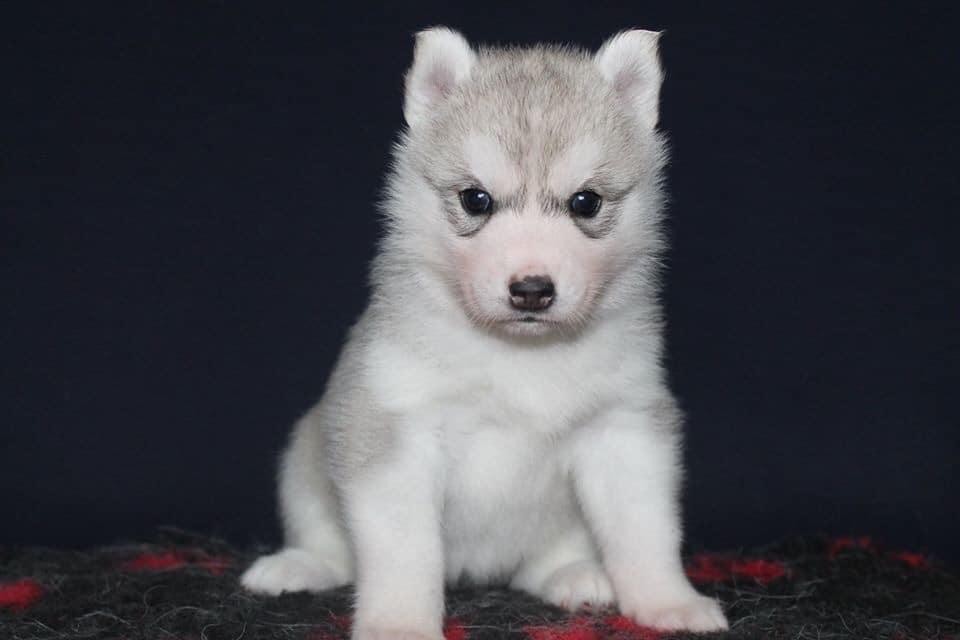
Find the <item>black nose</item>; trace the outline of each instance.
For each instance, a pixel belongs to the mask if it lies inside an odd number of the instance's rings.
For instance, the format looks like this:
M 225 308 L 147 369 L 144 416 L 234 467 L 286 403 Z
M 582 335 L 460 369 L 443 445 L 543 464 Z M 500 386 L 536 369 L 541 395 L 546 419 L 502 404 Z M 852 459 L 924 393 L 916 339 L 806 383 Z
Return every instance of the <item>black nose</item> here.
M 527 311 L 540 311 L 550 306 L 555 296 L 555 288 L 551 279 L 547 276 L 527 276 L 520 280 L 512 282 L 509 287 L 511 305 L 517 309 Z

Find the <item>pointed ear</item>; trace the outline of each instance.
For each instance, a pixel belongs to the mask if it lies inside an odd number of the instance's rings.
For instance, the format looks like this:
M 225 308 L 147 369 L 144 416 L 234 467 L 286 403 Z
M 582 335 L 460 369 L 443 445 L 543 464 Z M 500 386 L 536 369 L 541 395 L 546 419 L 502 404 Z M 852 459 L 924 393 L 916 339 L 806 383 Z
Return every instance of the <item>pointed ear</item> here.
M 595 62 L 604 76 L 644 126 L 655 128 L 658 122 L 659 94 L 663 76 L 658 57 L 658 43 L 661 33 L 642 30 L 630 30 L 619 33 L 607 40 L 595 56 Z
M 459 32 L 443 27 L 435 27 L 419 32 L 416 36 L 413 62 L 405 77 L 405 92 L 404 115 L 409 127 L 414 128 L 427 119 L 431 111 L 463 81 L 468 77 L 476 59 L 476 55 L 466 40 Z

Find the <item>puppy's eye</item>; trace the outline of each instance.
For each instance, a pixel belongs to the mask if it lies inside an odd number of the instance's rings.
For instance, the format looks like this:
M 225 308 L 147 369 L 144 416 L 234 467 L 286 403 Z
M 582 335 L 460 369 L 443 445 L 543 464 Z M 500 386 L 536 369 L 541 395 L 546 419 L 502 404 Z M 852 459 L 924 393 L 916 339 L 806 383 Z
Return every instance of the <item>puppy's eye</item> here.
M 569 201 L 569 209 L 576 216 L 584 218 L 592 218 L 598 213 L 603 199 L 593 191 L 583 191 L 574 194 Z
M 459 193 L 460 202 L 464 210 L 471 215 L 480 215 L 489 213 L 492 208 L 493 202 L 490 194 L 480 189 L 474 188 L 468 188 Z

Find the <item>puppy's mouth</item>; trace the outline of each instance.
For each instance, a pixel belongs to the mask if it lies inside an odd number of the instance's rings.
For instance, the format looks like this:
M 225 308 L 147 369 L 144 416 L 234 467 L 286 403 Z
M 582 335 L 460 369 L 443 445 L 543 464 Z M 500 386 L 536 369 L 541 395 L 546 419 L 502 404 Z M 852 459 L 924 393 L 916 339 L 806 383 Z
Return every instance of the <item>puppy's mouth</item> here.
M 543 327 L 554 326 L 560 324 L 557 318 L 531 314 L 519 315 L 504 318 L 499 321 L 502 325 L 520 327 Z
M 503 322 L 510 324 L 556 324 L 557 320 L 546 317 L 537 315 L 527 314 L 528 315 L 517 316 L 506 318 Z
M 553 315 L 535 314 L 525 313 L 503 317 L 494 322 L 501 331 L 508 335 L 519 337 L 534 337 L 550 335 L 562 330 L 566 325 L 565 319 Z

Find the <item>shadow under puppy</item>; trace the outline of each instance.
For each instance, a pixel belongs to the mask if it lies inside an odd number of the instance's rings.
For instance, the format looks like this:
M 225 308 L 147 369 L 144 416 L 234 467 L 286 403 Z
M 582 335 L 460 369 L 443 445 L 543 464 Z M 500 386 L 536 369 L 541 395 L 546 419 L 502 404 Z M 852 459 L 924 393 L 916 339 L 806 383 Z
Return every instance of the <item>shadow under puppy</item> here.
M 405 119 L 382 205 L 387 229 L 372 268 L 372 298 L 348 339 L 321 401 L 297 424 L 282 459 L 279 491 L 287 548 L 257 560 L 241 579 L 248 589 L 265 593 L 326 589 L 356 581 L 355 639 L 441 638 L 444 584 L 464 578 L 479 582 L 503 582 L 566 608 L 614 603 L 637 623 L 663 629 L 718 630 L 728 626 L 718 603 L 697 593 L 686 579 L 680 557 L 681 527 L 678 504 L 681 414 L 663 378 L 661 313 L 657 295 L 662 239 L 664 138 L 656 131 L 661 74 L 656 33 L 632 29 L 610 38 L 595 55 L 570 47 L 475 49 L 455 30 L 435 28 L 418 33 L 413 64 L 406 76 Z

